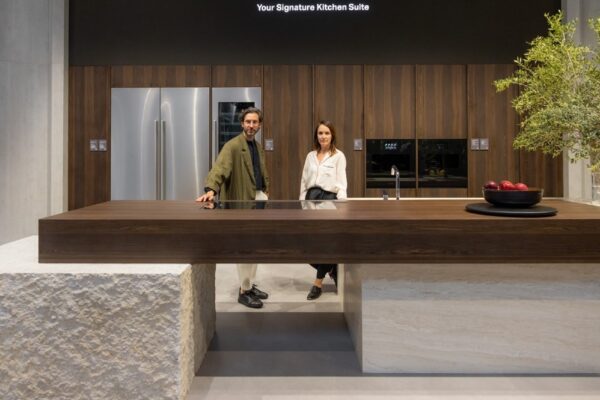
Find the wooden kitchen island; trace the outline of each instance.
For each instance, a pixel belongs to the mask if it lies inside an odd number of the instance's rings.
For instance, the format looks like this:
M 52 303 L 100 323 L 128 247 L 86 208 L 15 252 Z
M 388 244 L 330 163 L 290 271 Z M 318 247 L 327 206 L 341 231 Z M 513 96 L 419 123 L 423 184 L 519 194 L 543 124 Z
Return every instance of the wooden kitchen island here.
M 398 201 L 364 200 L 335 202 L 335 209 L 303 209 L 300 201 L 270 201 L 261 209 L 250 209 L 253 202 L 237 203 L 238 209 L 205 209 L 191 201 L 111 201 L 39 220 L 39 262 L 77 262 L 148 263 L 181 262 L 189 263 L 228 262 L 290 263 L 305 262 L 378 263 L 460 263 L 571 262 L 600 263 L 600 207 L 557 200 L 545 200 L 542 204 L 558 209 L 557 216 L 537 218 L 512 218 L 481 215 L 465 212 L 465 205 L 482 200 L 404 200 Z
M 205 264 L 247 262 L 269 263 L 328 262 L 344 263 L 344 312 L 363 371 L 377 373 L 506 374 L 600 374 L 600 208 L 589 205 L 549 199 L 541 203 L 559 210 L 556 216 L 536 218 L 496 217 L 465 212 L 465 206 L 482 199 L 432 200 L 404 199 L 400 201 L 354 200 L 317 205 L 291 201 L 247 204 L 229 209 L 206 209 L 192 202 L 156 201 L 114 201 L 42 219 L 39 226 L 39 260 L 43 263 L 172 263 Z

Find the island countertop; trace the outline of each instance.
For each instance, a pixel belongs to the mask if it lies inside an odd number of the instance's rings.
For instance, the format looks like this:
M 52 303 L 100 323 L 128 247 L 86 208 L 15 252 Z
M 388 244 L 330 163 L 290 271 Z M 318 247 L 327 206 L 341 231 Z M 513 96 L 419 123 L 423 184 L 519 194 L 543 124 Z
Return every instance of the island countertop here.
M 420 200 L 416 199 L 388 200 L 336 201 L 334 209 L 302 209 L 297 201 L 269 201 L 264 209 L 205 209 L 192 201 L 111 201 L 41 219 L 39 223 L 39 262 L 146 263 L 184 262 L 188 263 L 235 262 L 287 263 L 309 262 L 356 263 L 561 263 L 569 262 L 600 263 L 600 207 L 555 199 L 543 200 L 542 205 L 557 208 L 558 214 L 551 217 L 529 218 L 486 216 L 465 211 L 465 205 L 484 201 L 475 199 Z

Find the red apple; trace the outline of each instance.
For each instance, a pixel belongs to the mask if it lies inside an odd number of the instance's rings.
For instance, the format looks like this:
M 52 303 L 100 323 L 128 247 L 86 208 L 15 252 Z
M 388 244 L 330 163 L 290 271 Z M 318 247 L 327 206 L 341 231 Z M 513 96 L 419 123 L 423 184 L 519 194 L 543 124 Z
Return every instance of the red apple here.
M 486 182 L 484 186 L 485 190 L 486 189 L 498 190 L 499 186 L 495 181 L 491 180 L 487 182 Z
M 516 190 L 522 191 L 526 191 L 528 190 L 528 186 L 526 184 L 519 182 L 514 185 Z
M 500 182 L 499 190 L 516 190 L 515 186 L 512 182 L 507 180 L 504 180 Z

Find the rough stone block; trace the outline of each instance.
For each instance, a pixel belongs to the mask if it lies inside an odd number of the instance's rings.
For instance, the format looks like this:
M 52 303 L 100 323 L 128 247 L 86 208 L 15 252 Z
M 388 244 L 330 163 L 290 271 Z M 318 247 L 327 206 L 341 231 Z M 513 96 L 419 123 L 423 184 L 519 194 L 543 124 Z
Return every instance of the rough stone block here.
M 201 362 L 214 330 L 214 265 L 150 264 L 38 264 L 37 259 L 37 237 L 33 236 L 0 247 L 0 399 L 184 399 L 189 389 L 196 368 Z

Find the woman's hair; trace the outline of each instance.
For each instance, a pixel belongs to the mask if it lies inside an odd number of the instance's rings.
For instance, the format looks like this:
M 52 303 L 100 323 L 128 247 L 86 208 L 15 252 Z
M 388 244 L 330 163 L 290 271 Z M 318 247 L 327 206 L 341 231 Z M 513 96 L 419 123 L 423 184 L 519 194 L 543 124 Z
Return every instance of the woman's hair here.
M 319 126 L 323 125 L 330 129 L 331 134 L 331 138 L 330 149 L 331 154 L 336 154 L 336 134 L 335 129 L 331 121 L 325 120 L 321 120 L 317 125 L 314 132 L 313 143 L 313 150 L 320 150 L 320 144 L 318 140 L 318 132 Z

